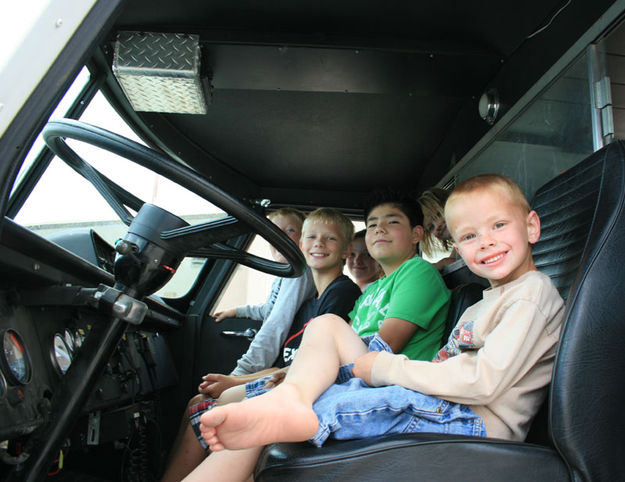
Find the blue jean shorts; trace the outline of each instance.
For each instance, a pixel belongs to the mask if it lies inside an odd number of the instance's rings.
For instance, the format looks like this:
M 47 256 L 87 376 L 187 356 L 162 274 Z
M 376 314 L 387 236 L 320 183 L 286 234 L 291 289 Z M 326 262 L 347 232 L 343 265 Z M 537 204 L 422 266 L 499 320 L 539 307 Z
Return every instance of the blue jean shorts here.
M 319 421 L 319 429 L 310 442 L 319 447 L 330 437 L 340 440 L 363 438 L 402 433 L 428 432 L 478 436 L 486 436 L 483 420 L 466 405 L 458 404 L 427 395 L 396 385 L 381 387 L 371 387 L 359 378 L 354 378 L 352 372 L 353 364 L 341 367 L 335 384 L 330 387 L 318 398 L 313 407 Z M 362 340 L 369 345 L 369 351 L 393 351 L 377 334 Z
M 331 385 L 314 403 L 313 408 L 319 420 L 319 429 L 310 442 L 317 446 L 321 446 L 329 436 L 338 440 L 362 438 L 393 434 L 422 432 L 455 434 L 477 436 L 487 436 L 483 420 L 466 405 L 454 403 L 395 385 L 380 387 L 370 387 L 360 378 L 353 378 L 343 383 Z
M 265 383 L 272 379 L 272 375 L 266 376 L 251 382 L 248 382 L 245 384 L 246 398 L 252 398 L 263 394 L 271 390 L 271 388 L 265 388 Z

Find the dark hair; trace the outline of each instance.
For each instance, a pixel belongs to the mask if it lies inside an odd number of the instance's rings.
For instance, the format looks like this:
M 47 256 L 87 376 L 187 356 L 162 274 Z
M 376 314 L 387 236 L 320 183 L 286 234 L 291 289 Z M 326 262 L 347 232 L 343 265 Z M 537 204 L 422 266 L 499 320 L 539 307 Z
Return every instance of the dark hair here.
M 375 190 L 370 197 L 365 203 L 364 210 L 364 221 L 366 222 L 372 210 L 381 205 L 390 204 L 399 209 L 402 213 L 406 215 L 409 220 L 411 227 L 419 226 L 423 226 L 423 214 L 421 208 L 413 196 L 405 192 L 392 189 L 384 189 L 380 190 Z
M 353 238 L 354 240 L 359 239 L 364 239 L 366 234 L 366 229 L 362 229 L 354 234 Z

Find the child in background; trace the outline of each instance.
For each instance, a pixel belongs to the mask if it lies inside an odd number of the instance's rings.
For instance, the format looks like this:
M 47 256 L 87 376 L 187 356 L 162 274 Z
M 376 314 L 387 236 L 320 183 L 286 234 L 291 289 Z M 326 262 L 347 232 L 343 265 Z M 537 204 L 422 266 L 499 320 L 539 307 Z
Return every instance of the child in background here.
M 312 318 L 327 313 L 333 313 L 345 324 L 357 298 L 362 294 L 357 285 L 343 274 L 343 268 L 349 251 L 354 230 L 351 220 L 338 211 L 328 208 L 321 208 L 312 212 L 304 221 L 300 245 L 313 277 L 317 295 L 303 302 L 293 320 L 276 367 L 245 376 L 232 376 L 220 375 L 219 381 L 213 383 L 210 388 L 211 400 L 198 395 L 191 400 L 188 407 L 188 415 L 183 418 L 181 432 L 172 451 L 173 455 L 162 481 L 178 481 L 196 467 L 206 456 L 207 446 L 201 436 L 199 429 L 199 419 L 202 414 L 218 405 L 240 401 L 246 397 L 252 397 L 263 393 L 278 383 L 278 374 L 283 374 L 296 353 L 307 324 Z
M 445 203 L 449 196 L 450 192 L 446 190 L 438 188 L 433 188 L 423 192 L 418 200 L 424 215 L 424 235 L 420 247 L 422 252 L 429 257 L 433 257 L 437 248 L 441 248 L 445 251 L 451 251 L 449 256 L 441 259 L 434 264 L 439 271 L 455 261 L 457 257 L 453 245 L 453 241 L 446 224 L 444 214 L 443 216 Z
M 370 255 L 367 249 L 365 241 L 365 236 L 366 230 L 362 230 L 355 233 L 351 251 L 347 259 L 347 266 L 350 273 L 363 293 L 367 287 L 373 282 L 380 278 L 382 271 L 380 265 Z
M 518 185 L 505 176 L 481 175 L 460 183 L 446 204 L 445 216 L 458 251 L 473 272 L 489 280 L 492 287 L 484 291 L 484 298 L 463 314 L 446 344 L 431 362 L 415 361 L 385 352 L 365 352 L 347 329 L 337 329 L 330 333 L 325 323 L 311 323 L 285 381 L 270 393 L 238 404 L 220 408 L 202 418 L 202 431 L 212 450 L 243 449 L 212 454 L 187 480 L 197 480 L 236 462 L 237 471 L 228 480 L 244 480 L 250 476 L 263 445 L 278 441 L 301 441 L 309 439 L 320 445 L 330 433 L 336 438 L 355 438 L 409 431 L 441 432 L 493 437 L 519 441 L 524 439 L 530 423 L 544 399 L 550 378 L 564 310 L 562 299 L 548 277 L 536 271 L 530 249 L 540 236 L 540 221 L 535 211 L 531 211 Z M 340 364 L 354 362 L 353 376 L 346 387 L 331 384 Z
M 274 280 L 271 291 L 265 303 L 260 305 L 251 305 L 228 309 L 214 314 L 216 322 L 235 317 L 256 319 L 263 322 L 262 326 L 252 341 L 246 353 L 238 360 L 237 365 L 230 374 L 235 375 L 248 375 L 271 367 L 279 354 L 295 315 L 304 301 L 314 296 L 315 290 L 311 272 L 308 268 L 299 278 L 283 278 L 279 277 Z M 268 218 L 275 224 L 291 239 L 297 244 L 300 240 L 302 225 L 306 216 L 301 212 L 292 208 L 281 208 L 269 214 Z M 209 394 L 211 384 L 216 381 L 212 373 L 204 376 L 198 388 L 198 393 Z M 271 252 L 274 259 L 279 262 L 287 262 L 281 254 L 271 245 Z

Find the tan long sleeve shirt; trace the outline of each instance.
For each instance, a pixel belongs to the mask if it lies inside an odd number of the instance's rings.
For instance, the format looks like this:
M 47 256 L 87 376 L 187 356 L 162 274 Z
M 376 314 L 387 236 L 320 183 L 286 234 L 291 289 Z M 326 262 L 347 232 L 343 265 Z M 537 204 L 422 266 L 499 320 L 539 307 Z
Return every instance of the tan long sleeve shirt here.
M 492 289 L 484 290 L 484 299 L 466 310 L 453 331 L 449 341 L 433 362 L 411 361 L 404 356 L 381 352 L 376 359 L 372 371 L 373 385 L 378 386 L 395 384 L 446 400 L 469 405 L 484 421 L 488 436 L 521 441 L 525 439 L 531 420 L 545 398 L 547 386 L 551 379 L 554 358 L 564 312 L 562 299 L 548 277 L 537 271 L 530 271 L 511 283 Z

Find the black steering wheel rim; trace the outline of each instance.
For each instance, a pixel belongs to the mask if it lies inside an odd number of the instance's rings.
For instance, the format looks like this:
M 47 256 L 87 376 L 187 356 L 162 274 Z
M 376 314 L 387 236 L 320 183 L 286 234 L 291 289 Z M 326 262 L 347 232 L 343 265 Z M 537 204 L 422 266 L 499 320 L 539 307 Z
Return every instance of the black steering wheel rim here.
M 132 216 L 123 206 L 119 196 L 119 191 L 129 194 L 134 202 L 142 202 L 102 175 L 73 151 L 66 143 L 67 138 L 74 139 L 116 154 L 151 170 L 181 185 L 220 208 L 249 227 L 252 231 L 258 234 L 275 247 L 287 260 L 286 264 L 259 257 L 243 251 L 215 243 L 205 250 L 205 256 L 217 257 L 234 260 L 251 268 L 282 277 L 293 277 L 301 275 L 305 268 L 305 261 L 299 248 L 276 226 L 265 217 L 219 188 L 195 171 L 172 160 L 168 157 L 155 150 L 107 130 L 77 120 L 63 119 L 48 122 L 42 133 L 44 140 L 48 146 L 58 157 L 93 184 L 126 225 L 132 220 Z

